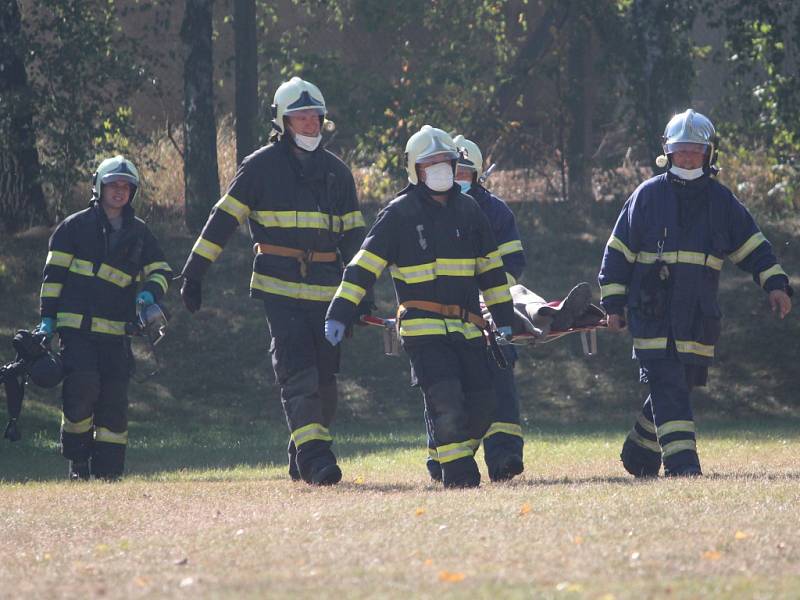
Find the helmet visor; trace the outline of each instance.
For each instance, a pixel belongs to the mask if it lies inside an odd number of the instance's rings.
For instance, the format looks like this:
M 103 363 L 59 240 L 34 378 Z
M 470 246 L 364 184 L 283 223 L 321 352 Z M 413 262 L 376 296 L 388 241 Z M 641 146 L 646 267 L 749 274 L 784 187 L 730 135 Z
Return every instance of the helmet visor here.
M 326 115 L 325 103 L 320 99 L 314 97 L 307 91 L 303 91 L 298 99 L 288 105 L 284 111 L 284 114 L 289 114 L 295 111 L 312 109 L 319 115 Z
M 454 148 L 444 142 L 436 136 L 432 136 L 430 142 L 418 155 L 415 162 L 418 164 L 425 162 L 435 156 L 446 156 L 449 160 L 454 160 L 460 158 L 460 153 Z
M 102 184 L 108 184 L 117 181 L 124 181 L 134 186 L 138 186 L 138 179 L 133 175 L 129 173 L 108 173 L 101 178 Z
M 709 150 L 710 146 L 706 144 L 687 142 L 676 142 L 665 144 L 665 150 L 668 155 L 677 152 L 685 152 L 697 154 L 706 154 Z

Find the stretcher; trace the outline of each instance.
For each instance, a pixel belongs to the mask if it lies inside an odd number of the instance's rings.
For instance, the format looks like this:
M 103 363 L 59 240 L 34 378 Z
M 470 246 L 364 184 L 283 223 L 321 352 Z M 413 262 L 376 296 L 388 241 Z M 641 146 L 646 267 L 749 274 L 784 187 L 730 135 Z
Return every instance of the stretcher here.
M 597 330 L 607 327 L 606 317 L 598 317 L 595 322 L 584 324 L 561 331 L 555 330 L 540 334 L 525 332 L 514 334 L 512 340 L 498 339 L 499 344 L 511 344 L 517 346 L 535 346 L 549 343 L 572 334 L 579 334 L 584 354 L 589 357 L 597 354 Z M 396 318 L 384 318 L 373 316 L 361 316 L 360 323 L 367 326 L 382 327 L 384 334 L 384 353 L 389 356 L 400 356 L 400 344 L 396 328 Z

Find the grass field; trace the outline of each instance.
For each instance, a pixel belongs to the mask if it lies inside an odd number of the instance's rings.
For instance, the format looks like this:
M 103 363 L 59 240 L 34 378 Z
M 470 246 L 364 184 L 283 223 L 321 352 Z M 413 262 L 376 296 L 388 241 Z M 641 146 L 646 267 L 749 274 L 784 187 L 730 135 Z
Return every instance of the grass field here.
M 445 492 L 427 481 L 420 398 L 410 386 L 406 360 L 382 357 L 379 331 L 359 329 L 344 349 L 340 408 L 334 432 L 345 479 L 336 489 L 314 489 L 290 482 L 284 472 L 286 430 L 269 366 L 264 320 L 258 304 L 246 298 L 250 253 L 247 236 L 237 234 L 212 270 L 204 288 L 204 310 L 190 318 L 172 291 L 167 301 L 173 313 L 168 338 L 160 345 L 163 373 L 131 387 L 129 476 L 118 484 L 69 484 L 56 447 L 59 415 L 58 391 L 30 388 L 20 424 L 24 440 L 0 445 L 0 597 L 175 596 L 224 597 L 346 597 L 745 598 L 800 598 L 800 506 L 798 313 L 781 322 L 766 317 L 766 300 L 746 274 L 726 265 L 720 297 L 727 322 L 709 387 L 698 391 L 695 402 L 701 459 L 706 476 L 701 480 L 636 482 L 624 473 L 618 459 L 619 447 L 643 397 L 627 336 L 600 335 L 600 355 L 584 359 L 576 339 L 521 350 L 517 370 L 526 442 L 526 473 L 508 485 L 486 483 L 478 490 Z M 529 260 L 525 283 L 549 297 L 558 297 L 580 280 L 594 282 L 602 248 L 619 207 L 599 205 L 581 216 L 556 205 L 516 206 Z M 0 241 L 0 360 L 12 359 L 8 338 L 15 328 L 36 324 L 39 280 L 48 231 L 36 230 Z M 762 223 L 788 272 L 798 272 L 797 218 Z M 194 240 L 173 223 L 151 219 L 173 266 L 178 270 Z M 387 281 L 380 282 L 377 298 L 381 315 L 392 310 L 393 300 Z

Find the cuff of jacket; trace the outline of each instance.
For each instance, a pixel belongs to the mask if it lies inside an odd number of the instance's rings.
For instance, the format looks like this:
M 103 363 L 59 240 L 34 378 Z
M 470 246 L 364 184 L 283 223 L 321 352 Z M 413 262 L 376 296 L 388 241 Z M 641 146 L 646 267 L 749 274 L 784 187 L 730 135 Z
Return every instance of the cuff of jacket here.
M 787 276 L 781 274 L 777 274 L 772 276 L 768 278 L 764 285 L 764 290 L 768 293 L 774 290 L 789 290 L 793 289 L 789 285 L 789 281 Z M 787 292 L 791 297 L 791 293 L 787 291 Z

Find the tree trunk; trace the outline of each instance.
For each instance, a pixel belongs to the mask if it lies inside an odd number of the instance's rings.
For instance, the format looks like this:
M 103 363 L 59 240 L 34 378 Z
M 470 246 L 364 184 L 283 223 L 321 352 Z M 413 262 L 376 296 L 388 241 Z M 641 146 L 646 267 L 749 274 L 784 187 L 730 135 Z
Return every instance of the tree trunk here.
M 566 158 L 568 166 L 568 199 L 572 202 L 583 202 L 593 198 L 591 179 L 592 171 L 590 157 L 592 115 L 591 48 L 592 29 L 585 15 L 577 15 L 570 32 L 568 58 L 568 79 L 567 106 L 570 124 L 566 152 Z
M 258 88 L 255 0 L 234 0 L 235 64 L 235 112 L 237 164 L 257 148 Z
M 36 104 L 33 100 L 22 55 L 25 46 L 21 30 L 21 18 L 18 0 L 0 0 L 0 222 L 8 231 L 15 231 L 31 225 L 48 223 L 47 209 L 40 179 L 40 165 L 36 144 L 36 137 L 33 122 L 33 108 Z
M 214 114 L 212 42 L 212 26 L 213 0 L 186 0 L 181 35 L 185 50 L 184 75 L 184 167 L 185 189 L 185 217 L 188 228 L 193 232 L 199 232 L 212 207 L 218 199 L 220 190 L 218 171 L 216 137 L 216 124 Z

